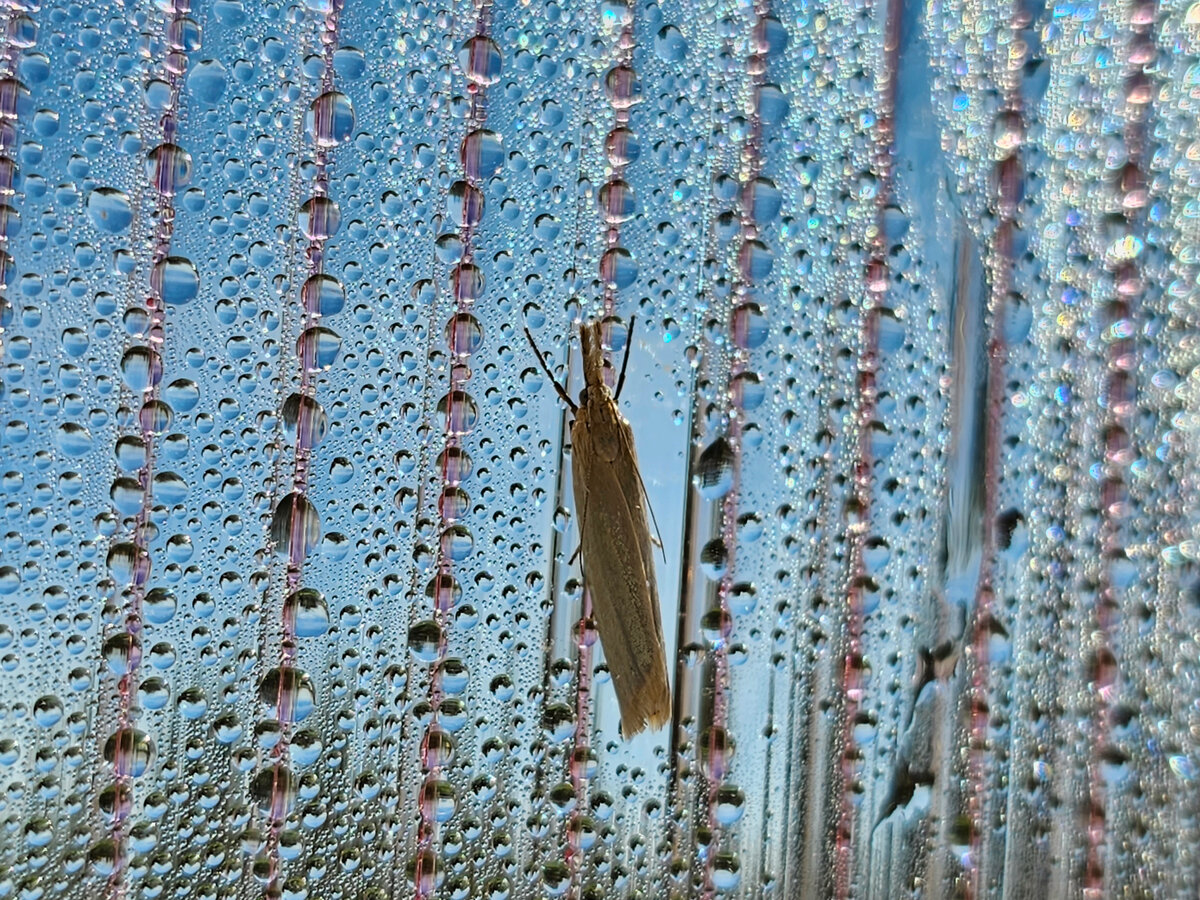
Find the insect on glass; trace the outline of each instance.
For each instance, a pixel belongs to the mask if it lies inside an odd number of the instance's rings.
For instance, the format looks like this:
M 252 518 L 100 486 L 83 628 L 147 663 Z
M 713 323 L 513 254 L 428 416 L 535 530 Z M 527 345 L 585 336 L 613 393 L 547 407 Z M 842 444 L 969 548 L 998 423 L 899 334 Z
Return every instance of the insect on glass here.
M 601 324 L 594 321 L 581 325 L 585 385 L 576 404 L 554 377 L 528 329 L 524 331 L 549 379 L 574 416 L 571 426 L 574 502 L 579 515 L 583 579 L 592 600 L 595 621 L 620 708 L 622 735 L 628 739 L 648 726 L 656 730 L 669 720 L 671 702 L 650 532 L 647 517 L 648 501 L 639 471 L 632 430 L 618 409 L 617 400 L 623 387 L 635 320 L 631 318 L 627 347 L 614 395 L 605 382 Z

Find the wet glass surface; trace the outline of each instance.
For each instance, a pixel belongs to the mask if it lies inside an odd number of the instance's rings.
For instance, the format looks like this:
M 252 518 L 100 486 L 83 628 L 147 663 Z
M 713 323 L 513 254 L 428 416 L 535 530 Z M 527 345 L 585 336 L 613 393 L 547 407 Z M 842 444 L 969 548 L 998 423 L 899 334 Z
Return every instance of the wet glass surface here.
M 1200 2 L 1132 2 L 571 0 L 1 1 L 0 30 L 0 897 L 213 898 L 1186 897 L 1200 887 L 1198 615 L 1200 395 Z M 567 408 L 536 356 L 590 417 L 608 401 L 597 383 L 584 401 L 580 326 L 600 319 L 605 369 L 637 449 Z M 629 738 L 630 706 L 643 683 L 648 728 Z

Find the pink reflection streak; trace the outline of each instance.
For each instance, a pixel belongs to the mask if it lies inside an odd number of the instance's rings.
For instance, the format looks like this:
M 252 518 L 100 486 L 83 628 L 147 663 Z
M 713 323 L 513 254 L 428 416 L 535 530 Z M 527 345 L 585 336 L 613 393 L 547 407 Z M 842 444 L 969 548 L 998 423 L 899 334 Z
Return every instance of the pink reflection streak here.
M 866 577 L 864 550 L 869 536 L 873 490 L 871 432 L 876 413 L 880 306 L 887 294 L 890 276 L 885 254 L 884 214 L 893 194 L 893 151 L 902 0 L 886 0 L 881 86 L 875 138 L 875 157 L 873 165 L 879 185 L 876 197 L 876 234 L 865 271 L 857 386 L 857 444 L 854 471 L 854 522 L 846 522 L 850 538 L 849 581 L 846 598 L 846 646 L 842 674 L 842 692 L 844 699 L 841 760 L 842 794 L 835 841 L 835 867 L 834 898 L 845 900 L 852 895 L 852 874 L 855 837 L 855 787 L 858 753 L 854 733 L 863 695 L 863 617 L 862 594 Z
M 704 856 L 703 896 L 710 899 L 716 894 L 715 865 L 721 842 L 721 829 L 717 814 L 719 790 L 728 772 L 729 741 L 727 737 L 730 681 L 728 646 L 734 628 L 730 602 L 736 569 L 738 512 L 741 492 L 742 444 L 745 415 L 740 391 L 734 388 L 739 377 L 747 370 L 746 325 L 738 311 L 741 303 L 751 300 L 755 286 L 749 242 L 758 240 L 759 234 L 752 206 L 756 182 L 763 170 L 763 124 L 758 105 L 758 94 L 766 83 L 769 1 L 760 0 L 754 4 L 754 18 L 747 47 L 746 68 L 750 74 L 749 127 L 741 148 L 740 242 L 727 327 L 730 345 L 724 392 L 728 405 L 727 439 L 732 453 L 732 484 L 721 502 L 721 538 L 725 553 L 725 565 L 718 587 L 721 632 L 713 651 L 712 719 L 708 735 L 708 771 L 707 824 L 712 838 Z
M 117 728 L 114 755 L 114 781 L 118 793 L 110 824 L 110 837 L 115 851 L 114 868 L 106 883 L 107 896 L 120 899 L 125 893 L 124 825 L 133 806 L 133 769 L 122 754 L 134 752 L 135 707 L 142 628 L 142 606 L 151 570 L 149 547 L 155 463 L 155 439 L 162 430 L 157 420 L 166 316 L 159 266 L 170 256 L 175 221 L 176 159 L 174 153 L 162 153 L 149 185 L 155 193 L 155 224 L 147 290 L 143 298 L 150 317 L 145 339 L 152 356 L 148 389 L 143 392 L 138 419 L 145 457 L 137 475 L 142 494 L 140 507 L 128 534 L 135 556 L 133 577 L 123 592 L 125 600 L 125 633 L 130 636 L 128 670 L 117 682 Z M 169 100 L 160 121 L 163 145 L 174 145 L 177 130 L 181 79 L 186 67 L 186 53 L 176 41 L 190 10 L 190 0 L 174 0 L 166 26 L 168 53 L 163 67 L 165 80 L 169 88 Z M 130 296 L 129 305 L 137 301 Z
M 1124 555 L 1120 530 L 1122 521 L 1130 512 L 1130 496 L 1124 472 L 1136 457 L 1133 437 L 1137 390 L 1134 380 L 1138 364 L 1136 330 L 1132 325 L 1136 301 L 1145 288 L 1136 256 L 1110 264 L 1116 295 L 1100 324 L 1102 342 L 1107 344 L 1105 383 L 1099 400 L 1102 408 L 1103 475 L 1100 481 L 1100 514 L 1099 537 L 1101 562 L 1095 612 L 1095 665 L 1088 678 L 1095 692 L 1091 726 L 1091 756 L 1088 766 L 1087 856 L 1083 882 L 1084 900 L 1098 900 L 1105 895 L 1108 844 L 1107 811 L 1109 798 L 1103 765 L 1110 738 L 1110 716 L 1118 694 L 1120 673 L 1114 642 L 1120 599 L 1113 577 L 1112 561 Z M 1157 59 L 1153 32 L 1158 10 L 1157 0 L 1143 0 L 1130 5 L 1128 57 L 1126 61 L 1124 139 L 1129 160 L 1118 176 L 1116 187 L 1131 234 L 1148 200 L 1147 169 L 1148 115 L 1154 93 L 1150 73 Z
M 296 661 L 297 648 L 294 618 L 285 611 L 281 617 L 280 668 L 275 707 L 280 727 L 280 739 L 271 750 L 273 778 L 266 851 L 269 864 L 269 890 L 278 889 L 280 874 L 279 839 L 290 803 L 282 795 L 289 787 L 280 780 L 287 777 L 290 746 L 290 728 L 296 700 L 297 679 L 290 676 Z M 314 418 L 319 414 L 315 405 L 301 404 L 297 419 L 293 461 L 292 498 L 306 498 L 312 457 Z M 299 393 L 304 399 L 315 400 L 318 384 L 315 374 L 315 342 L 303 340 L 304 331 L 319 324 L 320 312 L 306 303 L 302 292 L 300 300 L 302 316 L 297 352 L 300 371 Z M 303 587 L 303 564 L 309 549 L 304 519 L 295 501 L 283 500 L 293 503 L 284 591 L 285 597 Z M 334 91 L 334 62 L 343 0 L 332 0 L 323 22 L 320 37 L 323 53 L 321 95 Z M 317 225 L 304 251 L 309 279 L 323 272 L 325 246 L 330 229 Z M 314 137 L 314 159 L 316 169 L 312 197 L 329 197 L 330 149 Z M 333 114 L 332 104 L 314 104 L 312 130 L 315 137 L 329 132 L 333 129 L 324 116 Z
M 1005 90 L 1005 104 L 997 115 L 1014 120 L 1007 126 L 1019 129 L 1018 143 L 995 165 L 993 207 L 998 222 L 990 246 L 991 318 L 985 403 L 986 416 L 984 439 L 981 558 L 975 594 L 971 644 L 973 657 L 969 697 L 970 733 L 967 779 L 967 813 L 970 824 L 969 852 L 964 871 L 964 893 L 967 900 L 984 895 L 984 837 L 987 831 L 988 737 L 990 667 L 989 646 L 994 617 L 995 591 L 994 582 L 997 553 L 996 521 L 999 497 L 1008 353 L 1003 329 L 1009 293 L 1013 290 L 1014 255 L 1013 250 L 1014 232 L 1018 226 L 1018 209 L 1023 172 L 1019 152 L 1019 141 L 1023 141 L 1025 127 L 1021 98 L 1021 68 L 1025 59 L 1009 55 Z M 1015 43 L 1030 20 L 1021 0 L 1014 0 L 1010 25 L 1011 38 Z
M 461 479 L 453 470 L 452 451 L 462 450 L 462 437 L 472 426 L 465 392 L 470 380 L 468 358 L 475 348 L 458 346 L 458 338 L 450 337 L 452 358 L 448 392 L 445 401 L 444 447 L 441 470 L 443 490 L 439 506 L 442 536 L 438 544 L 434 598 L 434 618 L 438 628 L 438 645 L 428 693 L 431 716 L 421 747 L 421 763 L 425 776 L 418 805 L 417 852 L 414 874 L 415 896 L 420 900 L 430 897 L 436 890 L 438 878 L 437 861 L 438 824 L 435 793 L 442 774 L 442 751 L 431 754 L 432 736 L 440 731 L 439 708 L 443 698 L 442 668 L 448 648 L 451 610 L 454 602 L 453 560 L 445 552 L 445 531 L 456 523 L 458 515 L 453 504 L 445 501 L 448 492 L 458 487 Z M 464 222 L 460 229 L 462 249 L 458 266 L 459 274 L 452 277 L 455 305 L 449 325 L 451 333 L 456 330 L 453 316 L 469 313 L 476 294 L 474 287 L 468 284 L 474 256 L 474 217 L 464 211 Z M 466 88 L 470 101 L 465 134 L 484 128 L 487 120 L 486 87 L 469 79 Z M 488 37 L 491 23 L 491 0 L 479 0 L 476 8 L 475 37 Z M 479 188 L 482 180 L 471 171 L 474 167 L 466 157 L 465 136 L 461 154 L 465 180 L 474 188 Z

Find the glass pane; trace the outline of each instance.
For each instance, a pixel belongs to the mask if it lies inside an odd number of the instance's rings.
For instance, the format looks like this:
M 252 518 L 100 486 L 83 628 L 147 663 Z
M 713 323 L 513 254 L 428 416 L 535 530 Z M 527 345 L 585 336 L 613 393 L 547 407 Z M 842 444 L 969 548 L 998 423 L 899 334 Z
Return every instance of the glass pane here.
M 132 0 L 0 2 L 0 790 L 0 898 L 801 898 L 1193 896 L 1200 882 L 1198 619 L 1200 372 L 1200 6 L 1167 0 L 1108 3 L 701 0 Z

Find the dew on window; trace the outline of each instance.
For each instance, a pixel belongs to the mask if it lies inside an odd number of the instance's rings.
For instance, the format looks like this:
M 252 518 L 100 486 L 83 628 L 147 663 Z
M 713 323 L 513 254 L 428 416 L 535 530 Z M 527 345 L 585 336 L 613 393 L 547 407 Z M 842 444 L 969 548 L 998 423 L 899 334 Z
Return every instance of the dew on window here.
M 1200 4 L 1143 0 L 1121 3 L 655 0 L 10 1 L 0 5 L 0 448 L 0 895 L 24 898 L 792 898 L 1193 896 L 1199 888 L 1200 608 L 1200 259 Z M 635 445 L 572 438 L 585 383 L 581 332 L 597 321 L 601 372 Z M 664 647 L 669 699 L 643 732 L 625 735 L 617 691 Z M 593 600 L 607 578 L 655 601 L 657 618 L 611 621 Z M 637 453 L 630 481 L 585 500 L 574 479 Z

